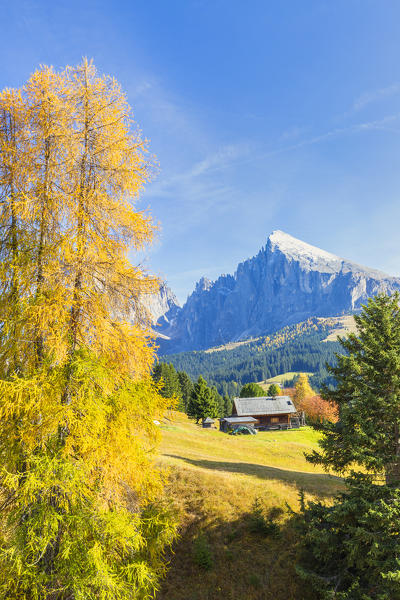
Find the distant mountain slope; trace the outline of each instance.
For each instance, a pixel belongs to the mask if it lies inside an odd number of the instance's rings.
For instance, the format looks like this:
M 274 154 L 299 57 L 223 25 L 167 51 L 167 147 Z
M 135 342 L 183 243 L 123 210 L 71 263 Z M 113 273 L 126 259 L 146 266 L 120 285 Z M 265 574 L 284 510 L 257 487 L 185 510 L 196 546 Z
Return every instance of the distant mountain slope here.
M 201 373 L 209 383 L 217 386 L 220 393 L 232 395 L 238 394 L 242 385 L 249 382 L 260 382 L 280 374 L 293 371 L 314 373 L 312 384 L 316 389 L 324 382 L 328 384 L 331 380 L 325 366 L 327 362 L 332 365 L 335 361 L 335 352 L 340 352 L 341 348 L 337 341 L 325 341 L 331 335 L 336 340 L 335 332 L 342 330 L 343 324 L 340 318 L 323 319 L 314 317 L 296 325 L 288 326 L 268 336 L 263 336 L 231 347 L 230 345 L 205 351 L 193 351 L 161 356 L 160 361 L 173 363 L 176 369 L 185 371 L 195 380 Z
M 381 272 L 358 265 L 301 241 L 281 231 L 274 231 L 268 238 L 266 246 L 254 257 L 240 264 L 234 275 L 222 275 L 214 283 L 204 278 L 200 280 L 195 289 L 182 308 L 177 310 L 168 322 L 163 323 L 159 330 L 164 338 L 160 343 L 160 353 L 173 353 L 190 350 L 198 350 L 268 334 L 288 325 L 294 324 L 315 316 L 326 317 L 352 313 L 368 298 L 379 293 L 391 293 L 400 289 L 400 279 L 388 276 Z

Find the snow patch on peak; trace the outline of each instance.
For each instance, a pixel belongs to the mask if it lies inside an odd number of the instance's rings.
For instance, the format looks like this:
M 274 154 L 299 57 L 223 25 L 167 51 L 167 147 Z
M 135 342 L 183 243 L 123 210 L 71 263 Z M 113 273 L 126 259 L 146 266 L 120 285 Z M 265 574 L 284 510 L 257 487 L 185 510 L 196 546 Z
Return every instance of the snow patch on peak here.
M 341 270 L 343 263 L 343 259 L 333 254 L 302 241 L 280 230 L 276 230 L 269 236 L 267 246 L 273 252 L 278 250 L 287 256 L 287 257 L 300 263 L 302 267 L 308 270 L 333 273 Z

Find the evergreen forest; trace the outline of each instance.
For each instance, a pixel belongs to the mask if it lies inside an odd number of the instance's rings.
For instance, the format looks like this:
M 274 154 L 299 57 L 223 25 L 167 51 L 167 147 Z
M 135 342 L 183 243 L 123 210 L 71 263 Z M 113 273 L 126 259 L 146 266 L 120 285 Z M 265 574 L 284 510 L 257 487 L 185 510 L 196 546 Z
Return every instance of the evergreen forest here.
M 216 386 L 220 394 L 231 396 L 238 395 L 242 386 L 247 383 L 263 381 L 277 375 L 293 371 L 314 373 L 310 380 L 313 389 L 318 389 L 324 384 L 334 384 L 334 380 L 326 368 L 326 364 L 333 364 L 336 359 L 334 354 L 340 350 L 339 342 L 323 341 L 335 327 L 327 320 L 322 321 L 314 317 L 303 323 L 286 327 L 275 334 L 244 343 L 230 349 L 223 348 L 209 351 L 197 351 L 161 356 L 158 360 L 173 364 L 178 371 L 184 371 L 194 380 L 201 374 L 212 385 Z

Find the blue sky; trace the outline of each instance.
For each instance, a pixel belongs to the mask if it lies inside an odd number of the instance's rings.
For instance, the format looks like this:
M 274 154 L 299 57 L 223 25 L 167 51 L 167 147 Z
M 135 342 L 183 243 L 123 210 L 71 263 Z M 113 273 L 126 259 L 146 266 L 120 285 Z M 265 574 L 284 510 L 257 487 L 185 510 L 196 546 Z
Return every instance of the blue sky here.
M 341 256 L 400 276 L 400 3 L 396 0 L 270 0 L 180 0 L 47 2 L 43 0 L 7 2 L 0 0 L 2 19 L 0 43 L 0 82 L 2 87 L 20 86 L 41 62 L 59 67 L 79 62 L 83 55 L 93 58 L 99 71 L 114 75 L 125 89 L 137 120 L 160 164 L 160 172 L 141 197 L 140 208 L 148 208 L 161 227 L 157 242 L 143 259 L 148 268 L 166 279 L 182 302 L 203 274 L 213 279 L 223 272 L 233 272 L 237 263 L 255 254 L 273 229 L 280 229 Z

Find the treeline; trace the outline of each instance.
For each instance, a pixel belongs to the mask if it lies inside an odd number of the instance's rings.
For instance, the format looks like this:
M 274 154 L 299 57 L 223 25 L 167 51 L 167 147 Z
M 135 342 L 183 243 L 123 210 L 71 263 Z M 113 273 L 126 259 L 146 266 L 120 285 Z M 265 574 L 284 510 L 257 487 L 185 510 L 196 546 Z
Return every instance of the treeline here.
M 339 351 L 340 347 L 337 342 L 322 342 L 333 328 L 328 325 L 319 323 L 318 319 L 311 319 L 301 326 L 297 325 L 285 328 L 273 336 L 265 338 L 260 338 L 232 349 L 208 351 L 194 351 L 159 357 L 161 362 L 168 361 L 179 371 L 185 371 L 193 380 L 202 374 L 211 385 L 215 386 L 221 395 L 232 396 L 239 395 L 241 387 L 245 384 L 256 381 L 262 381 L 283 373 L 292 371 L 303 372 L 313 372 L 310 382 L 314 389 L 319 389 L 324 384 L 333 384 L 334 380 L 326 368 L 326 363 L 336 364 L 335 352 Z
M 175 409 L 185 413 L 197 420 L 208 417 L 216 418 L 230 415 L 232 410 L 232 401 L 228 395 L 222 396 L 214 385 L 208 385 L 204 378 L 200 375 L 194 383 L 185 371 L 177 371 L 172 363 L 157 363 L 152 372 L 153 380 L 158 384 L 160 393 L 164 398 L 176 400 Z

